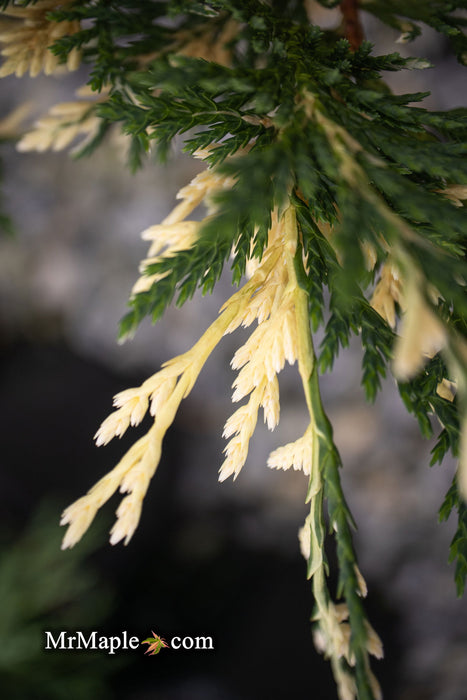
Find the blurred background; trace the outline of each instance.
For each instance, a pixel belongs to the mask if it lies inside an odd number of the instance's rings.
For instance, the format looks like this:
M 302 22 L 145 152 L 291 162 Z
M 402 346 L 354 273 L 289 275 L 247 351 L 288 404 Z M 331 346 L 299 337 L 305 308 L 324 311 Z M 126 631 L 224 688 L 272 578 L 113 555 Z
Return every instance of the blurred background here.
M 16 236 L 0 238 L 0 433 L 3 476 L 0 497 L 0 688 L 5 698 L 100 698 L 138 700 L 240 700 L 336 698 L 329 666 L 313 649 L 309 623 L 313 602 L 296 536 L 305 516 L 306 479 L 298 473 L 269 471 L 265 465 L 270 450 L 298 436 L 307 419 L 295 368 L 286 368 L 280 378 L 282 419 L 274 434 L 259 424 L 245 467 L 235 483 L 216 481 L 223 450 L 222 427 L 232 411 L 230 358 L 245 338 L 241 332 L 225 338 L 210 360 L 166 437 L 162 460 L 146 498 L 140 525 L 128 547 L 106 543 L 119 497 L 108 502 L 81 543 L 72 551 L 60 552 L 59 513 L 109 470 L 147 425 L 97 450 L 91 437 L 110 411 L 114 393 L 140 383 L 166 360 L 189 349 L 214 318 L 231 291 L 228 270 L 211 297 L 197 297 L 181 309 L 170 309 L 155 327 L 145 322 L 132 342 L 116 344 L 117 328 L 147 246 L 139 237 L 141 230 L 161 221 L 175 204 L 175 195 L 201 168 L 176 149 L 167 168 L 150 163 L 131 177 L 117 144 L 109 142 L 90 158 L 73 162 L 66 153 L 18 154 L 12 144 L 2 144 L 4 203 L 14 222 Z M 366 405 L 360 385 L 360 353 L 358 339 L 338 358 L 333 373 L 322 378 L 323 396 L 344 464 L 343 479 L 348 500 L 359 527 L 355 537 L 361 569 L 369 584 L 368 616 L 385 643 L 385 660 L 373 664 L 387 700 L 465 700 L 467 683 L 466 603 L 456 598 L 452 567 L 446 563 L 455 522 L 437 524 L 437 512 L 454 474 L 454 463 L 428 468 L 431 443 L 420 438 L 416 422 L 406 414 L 391 378 L 373 406 Z M 444 39 L 428 30 L 414 45 L 395 44 L 398 35 L 372 21 L 364 24 L 379 53 L 396 51 L 429 58 L 437 68 L 387 77 L 396 92 L 432 89 L 424 105 L 437 110 L 465 105 L 466 79 Z M 124 629 L 144 640 L 152 629 L 163 637 L 212 635 L 216 650 L 205 652 L 163 650 L 157 657 L 145 657 L 140 651 L 108 657 L 103 653 L 59 654 L 42 651 L 45 629 L 83 629 L 118 635 Z M 0 119 L 25 100 L 32 101 L 31 120 L 59 101 L 69 101 L 88 78 L 85 70 L 58 78 L 3 78 L 0 84 Z M 315 8 L 318 21 L 334 22 L 334 14 Z

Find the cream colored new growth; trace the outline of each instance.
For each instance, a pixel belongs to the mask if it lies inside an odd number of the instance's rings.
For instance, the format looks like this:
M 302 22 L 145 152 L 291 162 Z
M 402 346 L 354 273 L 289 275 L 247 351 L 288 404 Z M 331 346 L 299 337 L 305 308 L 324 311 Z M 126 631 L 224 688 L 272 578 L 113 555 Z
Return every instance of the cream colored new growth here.
M 111 531 L 110 543 L 130 540 L 139 522 L 143 498 L 160 459 L 162 440 L 176 413 L 181 402 L 190 392 L 205 362 L 222 337 L 242 325 L 249 326 L 256 320 L 258 324 L 248 340 L 235 354 L 231 365 L 240 371 L 234 383 L 233 402 L 249 396 L 248 402 L 235 411 L 225 425 L 224 436 L 230 439 L 225 450 L 226 458 L 220 469 L 220 481 L 231 475 L 237 476 L 247 458 L 249 442 L 255 428 L 259 409 L 263 408 L 264 418 L 271 431 L 279 421 L 279 394 L 277 376 L 287 360 L 292 365 L 297 357 L 297 319 L 296 298 L 298 287 L 292 263 L 297 243 L 297 229 L 283 226 L 290 208 L 279 217 L 274 211 L 267 246 L 261 261 L 250 265 L 251 279 L 223 305 L 218 317 L 191 350 L 165 363 L 162 369 L 138 387 L 121 392 L 114 399 L 116 410 L 102 424 L 96 435 L 97 445 L 104 445 L 116 436 L 121 436 L 130 425 L 138 425 L 149 410 L 155 421 L 148 433 L 134 444 L 113 470 L 106 475 L 85 495 L 65 510 L 61 522 L 69 525 L 62 547 L 71 547 L 80 539 L 91 523 L 97 511 L 118 489 L 126 494 L 117 511 L 117 520 Z M 184 220 L 197 206 L 219 188 L 232 186 L 233 182 L 220 177 L 209 169 L 196 177 L 189 186 L 182 189 L 178 196 L 183 200 L 162 224 L 146 230 L 144 236 L 152 241 L 147 258 L 142 264 L 143 273 L 147 265 L 191 246 L 196 239 L 201 223 Z M 272 453 L 268 462 L 269 466 L 279 468 L 296 467 L 310 473 L 310 458 L 307 454 L 308 447 L 299 440 Z M 134 293 L 147 289 L 158 277 L 143 275 L 134 287 Z
M 58 72 L 65 67 L 71 71 L 76 70 L 81 62 L 81 52 L 75 48 L 70 51 L 65 66 L 61 65 L 59 58 L 50 51 L 50 47 L 54 42 L 62 37 L 71 35 L 80 30 L 80 21 L 68 21 L 56 22 L 48 18 L 47 13 L 71 3 L 72 0 L 39 0 L 33 4 L 26 7 L 10 5 L 2 11 L 2 15 L 10 19 L 0 21 L 0 43 L 5 44 L 1 51 L 1 56 L 5 59 L 0 68 L 0 78 L 12 74 L 21 77 L 28 71 L 31 77 L 35 77 L 42 71 L 47 75 Z

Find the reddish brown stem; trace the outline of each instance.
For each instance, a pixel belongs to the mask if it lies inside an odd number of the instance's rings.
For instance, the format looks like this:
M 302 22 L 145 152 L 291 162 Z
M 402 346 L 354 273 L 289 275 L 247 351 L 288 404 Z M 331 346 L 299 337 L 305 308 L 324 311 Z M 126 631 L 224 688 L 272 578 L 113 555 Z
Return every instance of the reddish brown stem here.
M 364 38 L 363 29 L 360 20 L 358 6 L 358 0 L 342 0 L 340 7 L 344 20 L 344 26 L 345 36 L 348 40 L 353 51 L 359 48 Z

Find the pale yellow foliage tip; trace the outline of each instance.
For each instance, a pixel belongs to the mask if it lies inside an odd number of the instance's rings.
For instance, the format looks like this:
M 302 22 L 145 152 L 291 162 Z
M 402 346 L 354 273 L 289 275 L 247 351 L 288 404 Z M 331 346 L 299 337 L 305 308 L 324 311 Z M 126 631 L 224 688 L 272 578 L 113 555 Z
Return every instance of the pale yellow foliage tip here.
M 73 34 L 80 30 L 80 21 L 67 21 L 57 22 L 47 19 L 47 12 L 63 5 L 70 4 L 70 0 L 40 0 L 32 5 L 24 7 L 10 5 L 2 12 L 2 16 L 12 19 L 0 23 L 0 44 L 4 45 L 1 51 L 1 56 L 5 59 L 0 68 L 0 78 L 12 74 L 20 77 L 29 72 L 30 77 L 35 77 L 42 71 L 47 75 L 57 72 L 62 68 L 58 58 L 51 52 L 49 47 L 58 39 L 64 36 Z M 81 53 L 75 47 L 68 56 L 65 68 L 72 72 L 79 67 L 81 60 Z
M 428 305 L 414 280 L 406 282 L 405 296 L 406 310 L 403 317 L 401 330 L 395 346 L 393 365 L 393 372 L 398 381 L 408 381 L 423 367 L 427 360 L 446 346 L 447 342 L 447 334 L 446 329 L 441 320 Z
M 303 436 L 294 442 L 292 442 L 278 448 L 270 454 L 267 463 L 268 467 L 278 469 L 288 470 L 291 467 L 296 470 L 301 470 L 306 475 L 311 475 L 313 453 L 312 450 L 312 434 L 311 429 L 308 429 Z

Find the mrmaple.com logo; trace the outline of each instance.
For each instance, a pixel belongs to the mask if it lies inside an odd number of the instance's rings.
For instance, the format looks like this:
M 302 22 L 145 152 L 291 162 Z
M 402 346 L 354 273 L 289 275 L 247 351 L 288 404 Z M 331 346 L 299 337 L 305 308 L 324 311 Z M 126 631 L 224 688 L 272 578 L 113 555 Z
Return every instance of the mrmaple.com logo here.
M 152 630 L 152 636 L 140 641 L 139 637 L 131 635 L 125 630 L 118 635 L 110 636 L 100 634 L 96 631 L 86 633 L 81 631 L 69 632 L 65 631 L 57 632 L 45 631 L 45 650 L 68 651 L 101 651 L 112 655 L 119 651 L 137 650 L 143 643 L 148 645 L 145 653 L 151 655 L 157 654 L 164 648 L 169 648 L 175 650 L 214 650 L 213 638 L 209 636 L 199 636 L 195 637 L 187 636 L 183 637 L 175 636 L 168 642 Z

